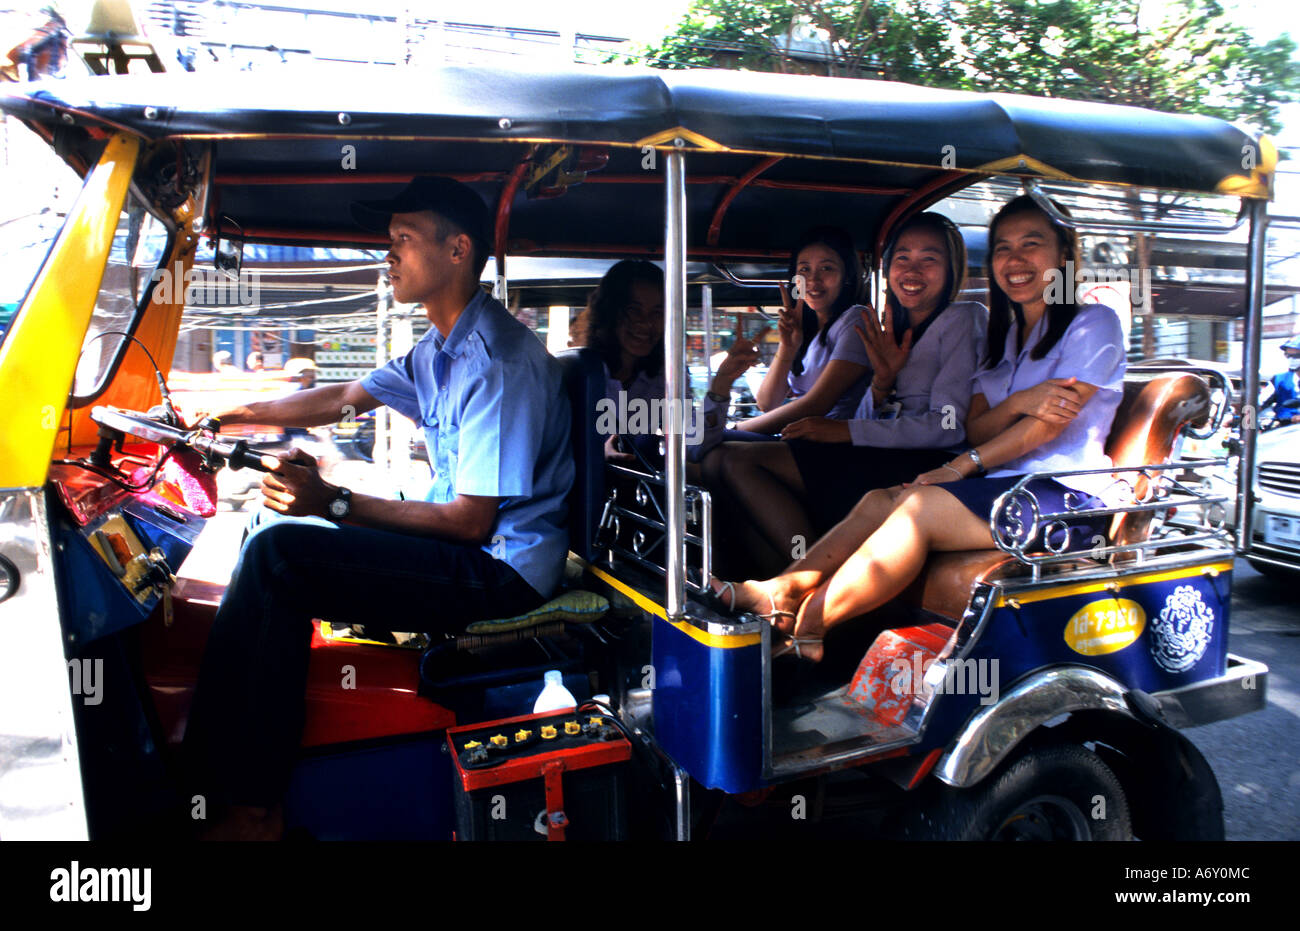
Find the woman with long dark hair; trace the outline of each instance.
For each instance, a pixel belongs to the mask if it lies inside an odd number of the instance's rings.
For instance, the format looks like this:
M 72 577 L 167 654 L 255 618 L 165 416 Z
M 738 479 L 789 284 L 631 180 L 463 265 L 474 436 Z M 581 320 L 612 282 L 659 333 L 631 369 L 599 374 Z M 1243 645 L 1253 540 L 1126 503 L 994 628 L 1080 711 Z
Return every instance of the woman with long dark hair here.
M 737 424 L 737 430 L 773 435 L 798 418 L 810 416 L 849 417 L 857 407 L 869 378 L 869 358 L 853 330 L 857 319 L 850 311 L 857 306 L 862 294 L 862 269 L 849 233 L 837 227 L 822 226 L 807 230 L 794 245 L 789 270 L 790 279 L 801 281 L 800 290 L 793 294 L 782 287 L 783 308 L 778 323 L 778 351 L 755 398 L 764 414 Z
M 663 273 L 655 264 L 644 260 L 622 260 L 611 266 L 591 295 L 578 324 L 574 345 L 596 348 L 605 365 L 606 397 L 618 411 L 621 393 L 624 412 L 634 403 L 644 410 L 657 410 L 665 392 L 663 346 L 664 312 Z M 758 350 L 751 341 L 737 338 L 715 375 L 701 409 L 688 418 L 687 456 L 695 462 L 721 439 L 725 427 L 732 383 L 757 360 Z M 644 431 L 627 431 L 621 441 L 618 433 L 607 430 L 606 458 L 622 461 L 632 461 L 636 457 L 620 444 L 637 443 L 644 437 L 642 453 L 652 460 L 657 459 L 658 436 L 647 418 Z
M 955 302 L 966 277 L 966 251 L 959 229 L 938 213 L 922 213 L 907 220 L 890 240 L 883 257 L 888 284 L 884 320 L 868 307 L 856 314 L 857 335 L 873 367 L 870 384 L 852 418 L 807 417 L 793 422 L 783 431 L 781 444 L 747 444 L 726 455 L 723 477 L 729 491 L 750 514 L 763 539 L 751 545 L 754 567 L 774 572 L 841 520 L 867 491 L 898 484 L 941 464 L 963 448 L 965 419 L 970 403 L 970 385 L 984 342 L 987 312 L 978 302 Z
M 1001 208 L 989 228 L 990 316 L 988 351 L 983 368 L 975 375 L 966 431 L 972 449 L 917 477 L 910 486 L 872 491 L 807 553 L 778 577 L 735 585 L 735 607 L 764 613 L 779 630 L 790 635 L 782 650 L 820 661 L 825 632 L 894 598 L 919 574 L 930 551 L 976 550 L 994 547 L 989 515 L 994 501 L 1029 472 L 1110 469 L 1105 443 L 1122 396 L 1126 353 L 1122 328 L 1114 309 L 1098 304 L 1076 306 L 1064 277 L 1071 274 L 1078 254 L 1074 232 L 1051 219 L 1030 197 L 1020 196 Z M 1028 486 L 1044 512 L 1083 510 L 1115 503 L 1113 478 L 1105 473 L 1029 481 Z M 1078 518 L 1026 544 L 1082 548 L 1106 538 L 1106 518 Z M 998 532 L 1012 539 L 1024 533 L 1005 520 Z

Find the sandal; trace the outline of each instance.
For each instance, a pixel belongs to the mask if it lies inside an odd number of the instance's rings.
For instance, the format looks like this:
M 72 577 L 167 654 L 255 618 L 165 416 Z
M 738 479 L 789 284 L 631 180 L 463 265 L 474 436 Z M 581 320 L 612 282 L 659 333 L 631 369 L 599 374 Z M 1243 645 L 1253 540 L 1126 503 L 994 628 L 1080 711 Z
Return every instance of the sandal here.
M 779 629 L 777 622 L 779 618 L 788 618 L 792 621 L 797 622 L 797 616 L 796 612 L 785 610 L 781 610 L 776 607 L 774 595 L 768 592 L 771 611 L 767 613 L 758 613 L 756 616 L 765 620 L 775 629 Z
M 772 658 L 775 659 L 784 656 L 792 655 L 801 660 L 814 663 L 820 662 L 820 658 L 816 660 L 804 656 L 802 649 L 816 645 L 819 646 L 823 645 L 823 637 L 798 637 L 790 636 L 772 652 Z
M 710 582 L 710 589 L 704 596 L 705 602 L 715 609 L 729 614 L 735 611 L 736 594 L 733 582 L 712 578 Z M 719 590 L 713 590 L 714 582 L 721 586 Z M 725 593 L 727 597 L 725 603 L 722 597 Z

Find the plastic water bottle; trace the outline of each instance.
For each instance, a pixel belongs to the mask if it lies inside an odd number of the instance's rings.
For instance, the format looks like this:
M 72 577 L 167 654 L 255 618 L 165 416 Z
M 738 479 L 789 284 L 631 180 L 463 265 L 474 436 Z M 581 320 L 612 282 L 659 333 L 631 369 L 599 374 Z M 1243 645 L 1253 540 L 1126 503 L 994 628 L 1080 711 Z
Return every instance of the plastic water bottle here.
M 561 671 L 555 670 L 549 670 L 544 675 L 544 687 L 536 699 L 533 709 L 533 714 L 558 711 L 574 708 L 577 703 L 575 698 L 563 684 Z

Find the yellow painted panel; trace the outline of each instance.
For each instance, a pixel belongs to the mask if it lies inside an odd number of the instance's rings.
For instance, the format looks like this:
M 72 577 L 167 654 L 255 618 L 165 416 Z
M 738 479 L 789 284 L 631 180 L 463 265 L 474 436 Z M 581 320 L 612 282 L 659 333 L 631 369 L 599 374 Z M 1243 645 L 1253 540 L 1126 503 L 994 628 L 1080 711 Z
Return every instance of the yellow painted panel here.
M 1232 571 L 1232 562 L 1221 562 L 1131 576 L 1117 575 L 1115 579 L 1065 585 L 1038 590 L 1000 596 L 994 607 L 1003 607 L 1014 601 L 1017 605 L 1110 590 L 1118 591 L 1140 585 L 1163 581 L 1170 581 L 1205 574 L 1216 576 L 1221 573 Z
M 184 309 L 185 287 L 172 287 L 157 292 L 170 297 L 170 301 L 148 302 L 134 335 L 147 347 L 165 376 L 169 374 L 178 338 L 180 322 Z M 152 365 L 144 352 L 134 343 L 128 347 L 112 382 L 94 403 L 132 410 L 146 410 L 161 400 Z M 177 233 L 172 250 L 162 268 L 182 282 L 193 263 L 195 245 L 183 230 Z M 72 412 L 72 445 L 91 445 L 97 441 L 97 427 L 89 418 L 90 406 Z
M 0 488 L 29 487 L 43 485 L 83 340 L 93 313 L 98 292 L 140 146 L 139 139 L 118 134 L 109 140 L 98 165 L 93 169 L 0 349 L 0 471 Z

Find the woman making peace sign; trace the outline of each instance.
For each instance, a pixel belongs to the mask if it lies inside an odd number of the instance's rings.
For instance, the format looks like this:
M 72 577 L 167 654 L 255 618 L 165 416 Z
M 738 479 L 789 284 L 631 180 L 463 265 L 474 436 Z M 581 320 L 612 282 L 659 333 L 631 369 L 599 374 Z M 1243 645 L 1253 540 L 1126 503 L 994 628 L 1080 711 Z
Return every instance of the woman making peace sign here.
M 984 340 L 986 310 L 979 302 L 954 302 L 965 279 L 966 253 L 960 233 L 947 217 L 927 212 L 907 220 L 883 253 L 888 289 L 883 321 L 867 307 L 854 313 L 858 338 L 873 368 L 871 383 L 851 419 L 812 417 L 797 419 L 783 430 L 784 443 L 731 448 L 724 464 L 724 479 L 762 535 L 762 541 L 751 545 L 750 557 L 761 570 L 777 571 L 799 554 L 799 542 L 807 544 L 841 520 L 867 491 L 902 483 L 945 462 L 963 447 L 965 419 L 970 402 L 970 384 Z

